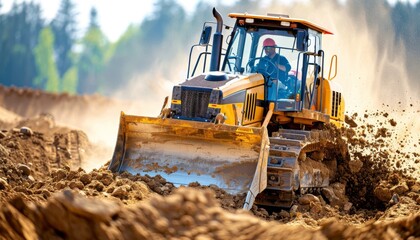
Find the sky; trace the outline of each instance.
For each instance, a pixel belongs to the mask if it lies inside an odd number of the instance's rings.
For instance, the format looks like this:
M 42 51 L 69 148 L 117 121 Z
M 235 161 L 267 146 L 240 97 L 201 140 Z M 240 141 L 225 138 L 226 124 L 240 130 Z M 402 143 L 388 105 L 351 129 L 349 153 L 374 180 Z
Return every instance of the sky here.
M 110 1 L 104 0 L 73 0 L 76 6 L 76 11 L 79 13 L 77 21 L 80 25 L 78 26 L 80 35 L 84 33 L 88 25 L 90 8 L 91 9 L 94 5 L 98 11 L 98 19 L 102 30 L 111 41 L 116 41 L 125 31 L 130 24 L 135 23 L 139 23 L 146 17 L 151 15 L 153 11 L 153 7 L 156 0 L 143 0 L 139 1 L 127 0 Z M 33 0 L 33 1 L 41 4 L 44 18 L 50 21 L 56 14 L 61 2 L 60 0 Z M 193 11 L 199 0 L 177 0 L 185 9 L 188 12 Z M 13 2 L 19 3 L 26 0 L 1 0 L 2 6 L 1 12 L 8 12 L 12 6 Z M 392 4 L 398 1 L 415 3 L 419 0 L 387 0 Z M 228 5 L 233 3 L 237 0 L 223 0 L 223 4 Z M 205 0 L 209 3 L 215 3 L 220 2 L 220 0 Z M 283 2 L 289 2 L 294 0 L 283 0 Z M 266 2 L 269 0 L 265 0 L 262 2 Z
M 98 12 L 98 20 L 102 30 L 111 41 L 116 41 L 124 32 L 131 23 L 139 23 L 147 16 L 151 15 L 153 11 L 153 7 L 156 0 L 143 0 L 139 1 L 127 0 L 110 1 L 104 0 L 73 0 L 73 2 L 76 6 L 76 12 L 78 12 L 79 32 L 84 33 L 88 25 L 90 10 L 94 5 Z M 59 0 L 32 0 L 35 2 L 41 4 L 44 18 L 48 21 L 54 18 L 60 5 L 61 1 Z M 185 9 L 188 12 L 194 11 L 196 4 L 200 1 L 194 0 L 177 0 Z M 8 12 L 11 8 L 14 2 L 20 3 L 26 0 L 1 0 L 2 6 L 1 12 Z M 224 0 L 225 3 L 234 2 L 234 0 Z M 207 0 L 207 2 L 218 2 L 215 0 Z

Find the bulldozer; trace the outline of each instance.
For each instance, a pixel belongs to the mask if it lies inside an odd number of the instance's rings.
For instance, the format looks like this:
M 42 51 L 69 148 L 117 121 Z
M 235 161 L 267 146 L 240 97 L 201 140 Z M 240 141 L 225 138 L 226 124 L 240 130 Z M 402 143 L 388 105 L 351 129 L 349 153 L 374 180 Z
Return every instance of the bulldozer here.
M 204 23 L 199 42 L 191 47 L 186 80 L 173 87 L 171 99 L 165 98 L 160 115 L 156 117 L 129 115 L 121 112 L 119 129 L 114 153 L 108 169 L 114 172 L 127 172 L 135 174 L 159 175 L 177 186 L 198 183 L 202 185 L 214 185 L 232 194 L 242 194 L 245 198 L 243 208 L 249 210 L 254 204 L 277 207 L 291 207 L 297 196 L 327 187 L 337 172 L 337 155 L 328 146 L 335 143 L 324 126 L 330 125 L 343 126 L 345 101 L 339 84 L 333 81 L 337 74 L 337 55 L 331 57 L 328 78 L 324 66 L 325 53 L 322 49 L 322 36 L 333 34 L 324 28 L 309 21 L 278 14 L 256 15 L 245 13 L 230 13 L 229 17 L 236 22 L 233 27 L 225 25 L 219 12 L 213 7 L 213 15 L 217 21 Z M 275 51 L 288 65 L 287 69 L 267 58 L 267 51 Z

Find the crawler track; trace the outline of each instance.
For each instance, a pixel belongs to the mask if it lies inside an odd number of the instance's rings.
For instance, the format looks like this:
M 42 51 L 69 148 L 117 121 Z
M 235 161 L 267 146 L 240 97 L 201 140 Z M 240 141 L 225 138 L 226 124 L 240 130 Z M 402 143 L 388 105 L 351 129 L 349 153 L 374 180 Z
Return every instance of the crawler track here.
M 308 131 L 298 130 L 281 129 L 277 132 L 273 133 L 270 139 L 270 155 L 268 159 L 267 180 L 267 188 L 260 194 L 256 197 L 256 203 L 261 205 L 281 207 L 290 207 L 295 199 L 295 195 L 319 190 L 328 186 L 330 181 L 334 175 L 337 165 L 337 160 L 331 156 L 335 155 L 328 152 L 334 149 L 334 144 L 327 131 L 317 130 Z

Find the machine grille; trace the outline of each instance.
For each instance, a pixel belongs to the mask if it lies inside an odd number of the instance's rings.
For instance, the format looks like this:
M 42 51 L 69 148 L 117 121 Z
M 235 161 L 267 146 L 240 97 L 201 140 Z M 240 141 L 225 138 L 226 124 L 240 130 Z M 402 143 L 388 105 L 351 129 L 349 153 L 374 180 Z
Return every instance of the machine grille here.
M 256 103 L 257 97 L 257 93 L 248 93 L 246 97 L 245 109 L 244 116 L 246 120 L 250 121 L 254 120 L 255 116 Z
M 207 91 L 191 90 L 183 89 L 181 95 L 182 106 L 181 109 L 181 115 L 185 117 L 192 118 L 206 118 L 207 111 L 211 92 Z
M 341 104 L 341 93 L 334 91 L 332 93 L 332 111 L 331 116 L 334 117 L 338 117 L 338 111 L 339 107 Z

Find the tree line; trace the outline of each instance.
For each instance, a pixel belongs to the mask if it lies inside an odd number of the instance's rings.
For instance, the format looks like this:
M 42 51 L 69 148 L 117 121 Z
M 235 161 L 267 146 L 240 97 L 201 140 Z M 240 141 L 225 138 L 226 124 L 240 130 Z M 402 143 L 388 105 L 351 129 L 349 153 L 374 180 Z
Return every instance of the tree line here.
M 81 80 L 86 78 L 92 72 L 91 68 L 95 68 L 102 63 L 96 59 L 104 59 L 101 55 L 107 42 L 97 23 L 95 8 L 91 10 L 89 28 L 81 40 L 76 39 L 77 27 L 75 5 L 71 0 L 62 0 L 58 11 L 54 19 L 48 23 L 42 18 L 40 6 L 33 2 L 14 3 L 10 11 L 0 15 L 0 64 L 0 83 L 9 86 L 37 88 L 53 92 L 65 92 L 74 93 L 86 91 Z M 83 50 L 78 53 L 74 51 L 74 47 L 79 40 Z
M 159 66 L 159 74 L 170 76 L 173 73 L 171 67 L 176 59 L 181 56 L 185 59 L 191 45 L 199 40 L 191 37 L 199 33 L 203 22 L 207 20 L 213 20 L 211 13 L 212 6 L 202 1 L 197 4 L 195 10 L 190 15 L 174 0 L 156 0 L 154 8 L 154 12 L 140 23 L 131 25 L 116 42 L 110 42 L 101 29 L 98 19 L 98 11 L 93 7 L 90 12 L 89 26 L 81 38 L 77 38 L 77 30 L 75 0 L 62 0 L 55 18 L 48 22 L 42 16 L 42 10 L 39 4 L 32 2 L 15 3 L 9 12 L 0 14 L 0 85 L 36 88 L 52 92 L 66 92 L 76 94 L 97 93 L 109 95 L 116 89 L 127 84 L 137 74 Z M 420 3 L 413 4 L 398 2 L 392 6 L 384 0 L 376 0 L 368 1 L 356 0 L 345 3 L 351 12 L 368 15 L 368 24 L 379 24 L 374 17 L 378 4 L 390 11 L 390 22 L 395 34 L 395 41 L 405 43 L 408 62 L 407 70 L 414 78 L 420 74 L 418 67 L 420 52 L 418 41 L 420 37 Z M 221 6 L 225 12 L 239 12 L 253 9 L 257 12 L 271 12 L 258 4 L 258 0 L 239 0 L 231 6 Z

